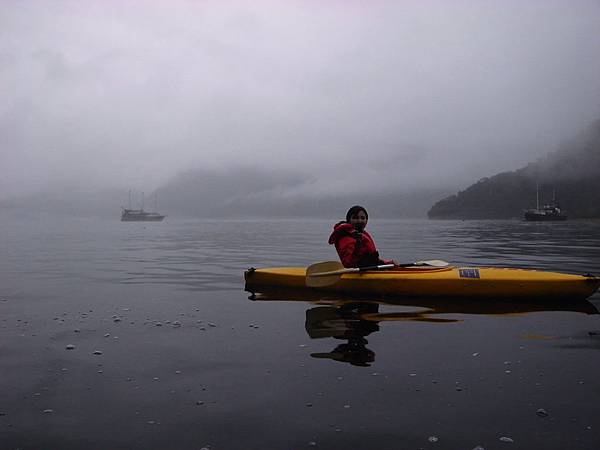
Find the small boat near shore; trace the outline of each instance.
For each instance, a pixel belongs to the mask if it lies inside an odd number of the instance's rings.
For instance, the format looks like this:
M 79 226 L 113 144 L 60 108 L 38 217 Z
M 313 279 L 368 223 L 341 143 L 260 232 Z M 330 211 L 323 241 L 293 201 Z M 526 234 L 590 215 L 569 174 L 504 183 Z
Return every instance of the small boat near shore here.
M 309 292 L 315 290 L 348 294 L 365 295 L 385 295 L 404 297 L 445 297 L 469 299 L 508 299 L 512 300 L 525 299 L 587 299 L 600 287 L 600 278 L 590 274 L 578 275 L 527 269 L 486 267 L 429 267 L 425 266 L 399 267 L 387 270 L 368 270 L 363 272 L 343 273 L 338 275 L 328 283 L 312 283 L 306 267 L 283 267 L 256 269 L 252 268 L 245 271 L 246 290 L 259 292 L 261 288 L 280 288 L 303 289 Z
M 567 220 L 567 215 L 563 213 L 558 205 L 546 205 L 541 208 L 526 210 L 524 213 L 524 219 L 527 221 L 563 221 Z
M 126 222 L 161 222 L 166 216 L 156 212 L 157 199 L 155 193 L 154 199 L 155 207 L 155 211 L 144 211 L 144 198 L 142 192 L 142 201 L 140 209 L 132 209 L 131 189 L 129 192 L 129 207 L 127 208 L 122 207 L 121 217 L 121 221 Z
M 543 205 L 540 209 L 539 202 L 539 188 L 536 184 L 536 209 L 529 209 L 524 211 L 524 219 L 527 221 L 563 221 L 567 220 L 567 215 L 561 209 L 556 199 L 556 194 L 553 190 L 553 198 L 551 204 Z

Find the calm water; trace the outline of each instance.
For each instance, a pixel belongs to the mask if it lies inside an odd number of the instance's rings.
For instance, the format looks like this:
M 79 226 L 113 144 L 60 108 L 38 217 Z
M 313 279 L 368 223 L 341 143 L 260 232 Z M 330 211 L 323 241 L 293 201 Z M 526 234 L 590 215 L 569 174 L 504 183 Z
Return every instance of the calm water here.
M 1 218 L 0 264 L 0 449 L 348 449 L 505 449 L 600 449 L 600 297 L 598 293 L 587 302 L 499 304 L 423 301 L 421 305 L 377 302 L 339 307 L 341 299 L 332 297 L 293 298 L 282 296 L 253 296 L 243 290 L 244 268 L 305 264 L 336 258 L 334 249 L 326 244 L 332 221 L 183 221 L 169 218 L 160 225 L 49 218 L 30 220 Z M 600 222 L 528 223 L 513 221 L 372 221 L 369 225 L 383 257 L 405 262 L 423 259 L 444 259 L 456 264 L 532 267 L 574 273 L 600 273 Z

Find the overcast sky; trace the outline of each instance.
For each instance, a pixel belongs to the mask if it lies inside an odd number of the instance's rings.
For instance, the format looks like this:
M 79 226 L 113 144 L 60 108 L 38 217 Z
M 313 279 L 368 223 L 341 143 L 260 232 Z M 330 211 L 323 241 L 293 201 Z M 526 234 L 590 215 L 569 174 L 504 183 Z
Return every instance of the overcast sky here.
M 377 187 L 402 188 L 470 183 L 483 176 L 517 168 L 546 153 L 600 116 L 600 1 L 583 0 L 545 1 L 356 1 L 348 0 L 262 1 L 3 1 L 0 10 L 0 198 L 59 186 L 120 187 L 151 191 L 181 170 L 195 167 L 214 168 L 246 165 L 310 173 L 317 181 L 313 189 L 347 190 Z

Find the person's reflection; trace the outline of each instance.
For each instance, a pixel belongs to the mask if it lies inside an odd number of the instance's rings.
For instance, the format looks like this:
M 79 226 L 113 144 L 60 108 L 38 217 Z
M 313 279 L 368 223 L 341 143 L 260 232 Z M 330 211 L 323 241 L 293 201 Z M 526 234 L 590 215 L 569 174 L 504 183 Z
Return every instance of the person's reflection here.
M 360 303 L 347 303 L 337 307 L 322 306 L 313 308 L 306 311 L 306 320 L 305 324 L 306 330 L 311 338 L 321 338 L 332 337 L 336 339 L 346 340 L 347 342 L 337 345 L 332 351 L 324 353 L 312 353 L 311 356 L 317 358 L 326 358 L 363 367 L 369 366 L 375 359 L 375 353 L 365 346 L 369 343 L 364 337 L 380 329 L 377 322 L 362 319 L 360 315 L 378 313 L 379 303 L 358 302 Z

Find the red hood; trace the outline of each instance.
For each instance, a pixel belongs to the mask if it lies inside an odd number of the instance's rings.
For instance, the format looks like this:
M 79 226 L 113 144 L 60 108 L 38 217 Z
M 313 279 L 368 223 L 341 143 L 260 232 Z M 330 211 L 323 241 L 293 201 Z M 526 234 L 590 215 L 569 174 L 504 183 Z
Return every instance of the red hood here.
M 339 238 L 343 236 L 352 234 L 356 230 L 352 224 L 345 222 L 340 222 L 333 226 L 333 231 L 329 238 L 329 244 L 335 244 Z

